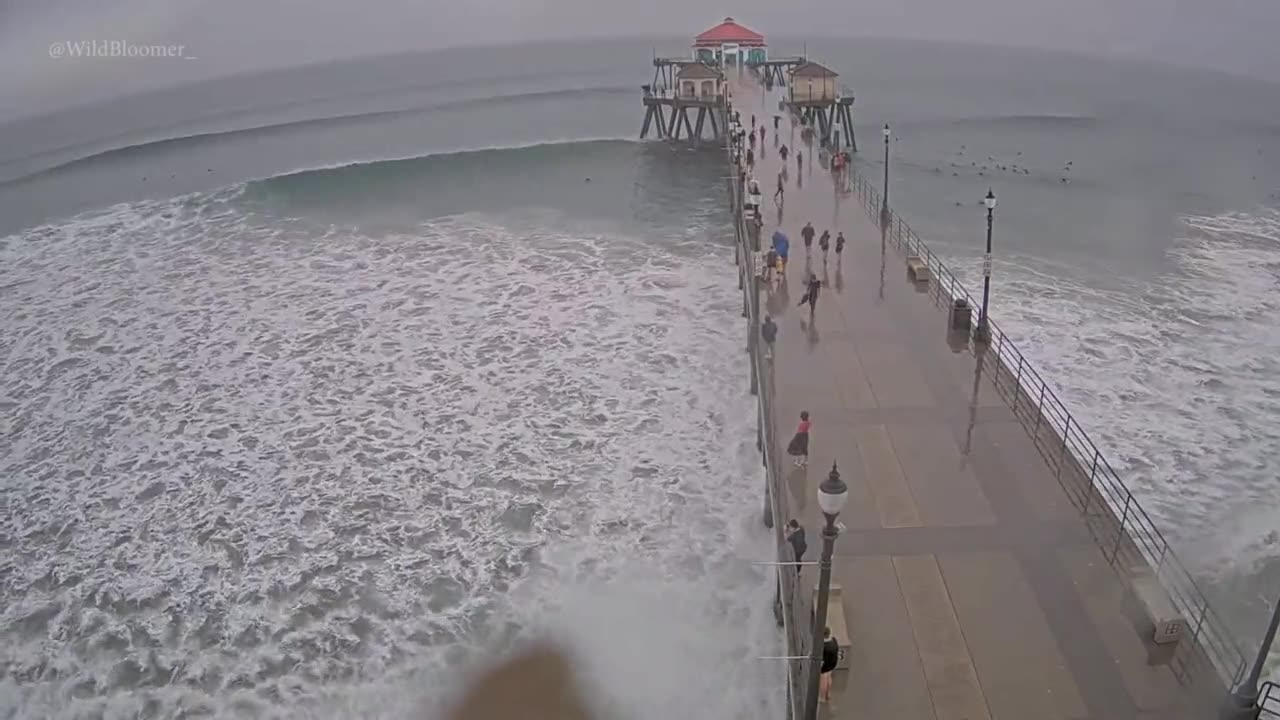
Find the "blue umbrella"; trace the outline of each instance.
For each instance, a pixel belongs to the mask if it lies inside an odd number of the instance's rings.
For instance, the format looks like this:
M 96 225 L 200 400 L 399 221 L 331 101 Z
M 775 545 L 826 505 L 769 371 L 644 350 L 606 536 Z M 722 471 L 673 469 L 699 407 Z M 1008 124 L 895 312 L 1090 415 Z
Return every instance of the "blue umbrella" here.
M 780 231 L 774 231 L 772 238 L 773 249 L 782 257 L 786 258 L 788 254 L 790 242 L 786 235 Z

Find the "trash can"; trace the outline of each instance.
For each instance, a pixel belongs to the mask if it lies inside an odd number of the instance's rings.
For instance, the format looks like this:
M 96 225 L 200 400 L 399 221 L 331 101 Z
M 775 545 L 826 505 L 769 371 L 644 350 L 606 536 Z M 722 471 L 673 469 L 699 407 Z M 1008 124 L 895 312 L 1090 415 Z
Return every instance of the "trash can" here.
M 968 330 L 970 327 L 972 311 L 966 299 L 961 298 L 955 300 L 950 312 L 951 316 L 950 327 L 954 330 Z

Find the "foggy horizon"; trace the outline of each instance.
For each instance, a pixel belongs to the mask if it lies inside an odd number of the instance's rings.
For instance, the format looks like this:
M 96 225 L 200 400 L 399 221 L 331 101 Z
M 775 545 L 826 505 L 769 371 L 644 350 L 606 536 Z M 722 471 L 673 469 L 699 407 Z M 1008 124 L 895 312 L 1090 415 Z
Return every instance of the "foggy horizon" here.
M 215 3 L 210 0 L 126 0 L 113 8 L 88 0 L 0 0 L 0 94 L 10 115 L 32 115 L 120 96 L 220 77 L 362 57 L 466 47 L 585 40 L 596 41 L 690 37 L 728 15 L 772 38 L 826 40 L 850 38 L 937 42 L 1051 51 L 1220 71 L 1280 83 L 1280 46 L 1270 41 L 1271 28 L 1280 27 L 1280 4 L 1251 0 L 1229 0 L 1218 7 L 1181 0 L 1134 0 L 1117 9 L 1104 0 L 1085 0 L 1066 6 L 1042 0 L 972 0 L 960 7 L 944 0 L 869 0 L 854 7 L 822 0 L 784 6 L 760 0 L 700 4 L 693 12 L 681 0 L 638 0 L 602 8 L 585 0 L 544 0 L 534 3 L 494 0 L 424 6 L 409 0 L 379 0 L 363 6 L 329 1 L 282 0 L 259 8 L 244 2 Z M 118 41 L 139 45 L 182 45 L 182 57 L 146 59 L 51 57 L 51 44 Z

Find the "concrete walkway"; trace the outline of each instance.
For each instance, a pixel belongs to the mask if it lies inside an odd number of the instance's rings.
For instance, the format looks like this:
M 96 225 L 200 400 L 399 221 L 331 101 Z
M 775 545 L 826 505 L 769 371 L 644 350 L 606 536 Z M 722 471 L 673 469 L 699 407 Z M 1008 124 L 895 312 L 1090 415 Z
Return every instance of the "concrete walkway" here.
M 763 238 L 780 228 L 793 240 L 786 285 L 760 299 L 780 328 L 771 380 L 762 387 L 773 396 L 775 435 L 783 453 L 803 409 L 813 417 L 809 468 L 788 470 L 786 505 L 808 530 L 810 562 L 821 552 L 816 487 L 836 461 L 851 492 L 836 550 L 833 581 L 843 586 L 843 609 L 852 644 L 848 670 L 836 670 L 832 705 L 822 707 L 822 717 L 875 720 L 1182 719 L 1209 717 L 1222 689 L 1212 677 L 1198 688 L 1178 682 L 1157 649 L 1145 642 L 1123 580 L 1113 571 L 1020 421 L 991 383 L 992 362 L 980 363 L 970 347 L 957 352 L 947 343 L 946 312 L 906 278 L 904 259 L 885 243 L 855 196 L 844 196 L 784 115 L 780 141 L 806 155 L 802 174 L 790 156 L 783 209 L 769 202 L 781 164 L 772 124 L 778 97 L 766 100 L 754 87 L 739 87 L 734 98 L 746 126 L 751 112 L 768 125 L 764 153 L 758 146 L 755 173 L 765 193 Z M 799 233 L 806 220 L 818 230 L 843 231 L 848 241 L 842 257 L 805 252 Z M 798 302 L 808 273 L 815 272 L 825 285 L 813 322 Z M 878 153 L 878 138 L 864 138 L 864 156 Z M 805 567 L 804 588 L 817 583 L 817 567 Z M 983 220 L 975 208 L 975 243 Z

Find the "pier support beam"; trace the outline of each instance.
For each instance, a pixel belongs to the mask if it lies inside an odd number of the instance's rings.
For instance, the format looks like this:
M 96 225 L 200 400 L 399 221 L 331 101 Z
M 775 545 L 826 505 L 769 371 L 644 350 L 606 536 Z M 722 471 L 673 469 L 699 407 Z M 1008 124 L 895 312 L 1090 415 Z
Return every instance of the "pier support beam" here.
M 649 106 L 646 111 L 640 134 L 640 139 L 646 139 L 650 126 L 654 118 L 657 106 Z
M 773 529 L 774 525 L 771 510 L 770 493 L 767 478 L 765 485 L 762 519 L 764 526 L 769 529 Z
M 678 139 L 679 127 L 678 123 L 679 117 L 679 112 L 680 108 L 673 106 L 671 109 L 671 115 L 666 132 L 666 137 L 672 139 Z
M 757 451 L 762 453 L 762 460 L 763 458 L 764 447 L 763 420 L 763 412 L 759 403 L 757 403 L 757 437 L 756 439 Z M 766 485 L 766 499 L 768 494 L 767 483 Z

